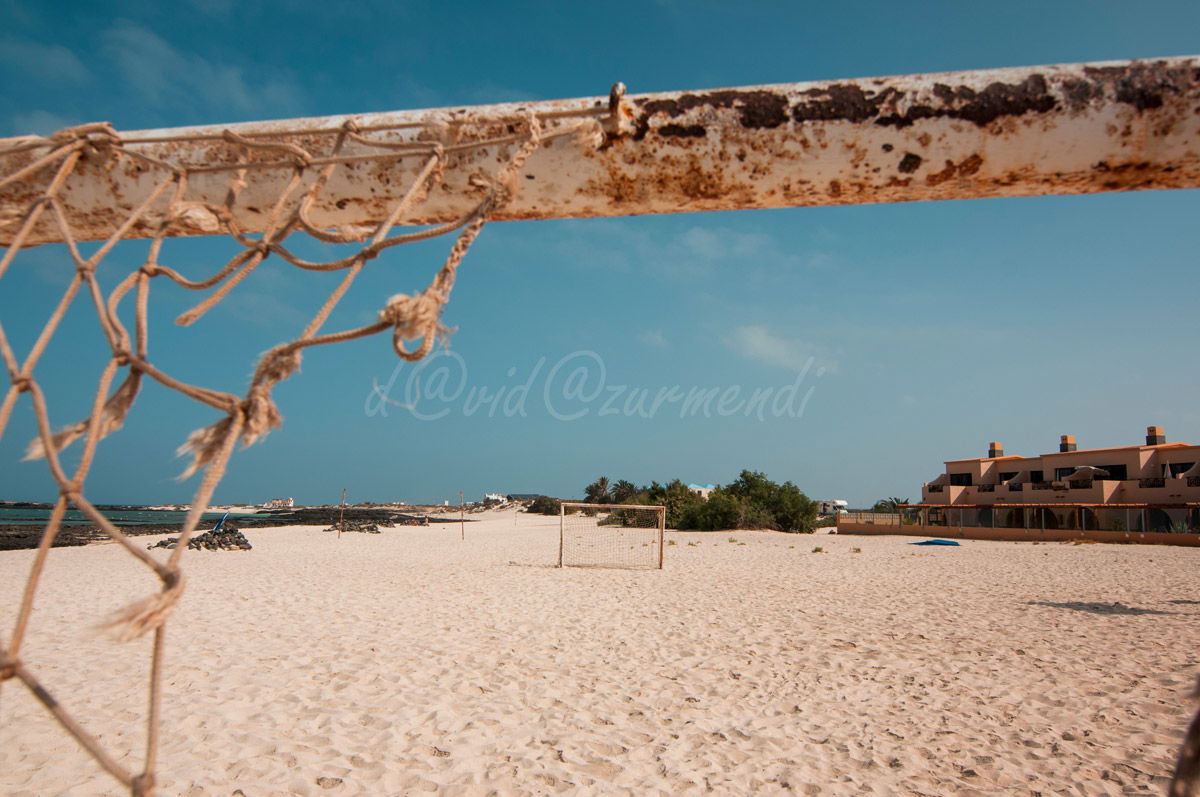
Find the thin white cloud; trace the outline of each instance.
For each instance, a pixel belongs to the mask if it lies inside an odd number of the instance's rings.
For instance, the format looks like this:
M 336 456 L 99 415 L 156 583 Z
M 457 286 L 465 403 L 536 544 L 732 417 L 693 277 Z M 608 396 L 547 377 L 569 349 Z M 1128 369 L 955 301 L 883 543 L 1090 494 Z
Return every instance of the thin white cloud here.
M 766 365 L 796 372 L 807 369 L 822 369 L 826 372 L 837 371 L 837 363 L 824 347 L 778 336 L 761 326 L 750 325 L 736 328 L 725 342 L 744 357 Z
M 79 123 L 78 119 L 72 118 L 41 110 L 33 110 L 31 111 L 14 114 L 9 120 L 7 127 L 12 135 L 48 135 L 62 129 Z
M 189 5 L 206 14 L 216 17 L 222 17 L 227 15 L 233 6 L 233 0 L 188 0 Z
M 828 255 L 785 251 L 772 236 L 757 232 L 744 232 L 721 226 L 695 225 L 665 237 L 659 232 L 635 221 L 604 219 L 561 223 L 570 234 L 562 242 L 560 254 L 564 261 L 588 269 L 601 267 L 608 271 L 636 271 L 669 281 L 695 283 L 709 280 L 725 270 L 734 269 L 750 278 L 768 279 L 782 271 L 826 269 L 830 260 Z
M 398 98 L 397 104 L 405 110 L 441 107 L 448 104 L 443 92 L 438 90 L 409 74 L 402 74 L 394 77 L 393 81 L 395 88 L 394 96 Z
M 500 84 L 490 81 L 484 81 L 465 88 L 459 95 L 466 104 L 492 104 L 534 101 L 542 98 L 528 90 Z
M 277 329 L 299 330 L 309 319 L 304 313 L 272 294 L 260 291 L 248 290 L 239 292 L 235 290 L 218 305 L 222 312 L 237 319 L 259 326 Z
M 280 75 L 277 70 L 265 71 L 248 81 L 245 75 L 248 67 L 235 63 L 213 63 L 201 56 L 180 51 L 149 29 L 127 20 L 119 20 L 101 34 L 102 50 L 114 63 L 125 82 L 147 100 L 159 105 L 193 107 L 198 103 L 214 111 L 225 110 L 264 116 L 296 110 L 300 104 L 300 89 L 288 75 Z
M 24 79 L 36 82 L 81 83 L 90 79 L 90 74 L 84 65 L 70 49 L 60 45 L 47 45 L 35 42 L 10 39 L 0 40 L 0 63 L 6 71 L 21 73 Z
M 655 329 L 642 331 L 638 336 L 638 340 L 650 346 L 660 348 L 666 348 L 671 346 L 661 330 Z

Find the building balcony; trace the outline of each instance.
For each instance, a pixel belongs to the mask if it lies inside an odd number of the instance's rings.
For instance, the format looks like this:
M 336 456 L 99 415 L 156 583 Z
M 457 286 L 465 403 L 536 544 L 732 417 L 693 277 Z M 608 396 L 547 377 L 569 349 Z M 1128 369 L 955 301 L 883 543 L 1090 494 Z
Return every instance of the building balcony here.
M 995 492 L 996 485 L 992 484 L 981 484 L 976 486 L 977 491 L 981 493 L 990 492 Z
M 944 491 L 944 485 L 939 485 L 931 484 L 927 486 L 928 492 L 935 493 L 939 493 Z
M 1023 484 L 1019 483 L 1017 484 L 1009 484 L 1007 489 L 1011 492 L 1021 492 L 1023 489 Z
M 1138 486 L 1141 488 L 1162 488 L 1166 486 L 1165 478 L 1161 477 L 1152 477 L 1150 478 L 1142 478 L 1138 480 Z

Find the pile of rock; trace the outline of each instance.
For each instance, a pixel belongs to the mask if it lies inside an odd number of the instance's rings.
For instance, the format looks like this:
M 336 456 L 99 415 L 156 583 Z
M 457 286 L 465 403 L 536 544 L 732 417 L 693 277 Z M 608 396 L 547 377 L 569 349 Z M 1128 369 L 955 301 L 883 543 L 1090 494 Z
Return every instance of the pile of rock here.
M 384 521 L 377 523 L 371 523 L 363 521 L 358 521 L 348 520 L 344 522 L 344 528 L 340 527 L 337 523 L 323 530 L 326 532 L 337 532 L 340 528 L 344 531 L 349 532 L 372 533 L 376 534 L 381 533 L 380 526 L 387 527 L 394 527 L 393 523 Z
M 224 550 L 252 550 L 251 544 L 238 528 L 227 527 L 217 531 L 209 531 L 193 537 L 187 543 L 189 549 Z M 175 549 L 178 543 L 178 537 L 163 539 L 147 548 L 160 548 Z

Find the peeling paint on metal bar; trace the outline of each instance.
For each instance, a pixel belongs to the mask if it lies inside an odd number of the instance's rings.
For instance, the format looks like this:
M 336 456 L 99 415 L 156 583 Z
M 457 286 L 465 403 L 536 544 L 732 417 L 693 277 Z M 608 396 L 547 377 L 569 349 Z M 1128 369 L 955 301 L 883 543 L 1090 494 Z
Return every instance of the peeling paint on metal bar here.
M 235 163 L 244 155 L 223 131 L 299 147 L 318 158 L 330 156 L 344 124 L 351 119 L 372 138 L 393 144 L 428 142 L 435 133 L 463 145 L 513 134 L 520 119 L 536 112 L 553 124 L 570 124 L 572 112 L 604 118 L 606 135 L 593 147 L 566 135 L 549 142 L 526 162 L 515 199 L 496 217 L 502 220 L 634 215 L 639 214 L 1200 187 L 1200 56 L 1153 60 L 1033 67 L 627 96 L 621 86 L 605 97 L 122 133 L 123 146 L 173 166 Z M 105 238 L 154 189 L 157 168 L 97 146 L 67 183 L 62 194 L 67 217 L 82 239 Z M 419 153 L 388 154 L 339 166 L 310 212 L 314 223 L 327 228 L 376 224 L 387 216 L 424 162 Z M 452 151 L 444 178 L 401 224 L 442 223 L 461 217 L 481 199 L 480 177 L 492 174 L 518 144 L 510 142 Z M 295 156 L 267 151 L 261 159 L 279 164 L 252 170 L 232 214 L 240 229 L 261 232 L 270 209 L 294 172 Z M 174 223 L 173 235 L 212 234 L 217 224 L 202 204 L 224 204 L 233 173 L 213 170 L 189 176 L 187 200 L 195 204 Z M 10 242 L 25 206 L 40 195 L 53 170 L 47 168 L 0 189 L 0 242 Z M 48 151 L 38 148 L 0 158 L 0 175 L 13 174 Z M 29 240 L 31 244 L 58 240 L 48 213 Z M 376 151 L 350 141 L 341 154 L 366 155 Z M 149 235 L 150 223 L 134 228 L 132 235 Z

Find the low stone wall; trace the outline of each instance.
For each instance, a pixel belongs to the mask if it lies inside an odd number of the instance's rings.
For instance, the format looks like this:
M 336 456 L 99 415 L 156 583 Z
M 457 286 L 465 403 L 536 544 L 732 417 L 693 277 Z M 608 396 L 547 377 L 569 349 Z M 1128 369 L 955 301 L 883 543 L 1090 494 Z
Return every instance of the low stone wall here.
M 1200 547 L 1200 534 L 1156 532 L 1133 532 L 1059 529 L 1054 530 L 948 526 L 927 526 L 915 525 L 893 526 L 858 523 L 840 522 L 837 528 L 839 534 L 912 536 L 927 536 L 951 539 L 1058 542 L 1084 539 L 1108 543 L 1133 543 Z

